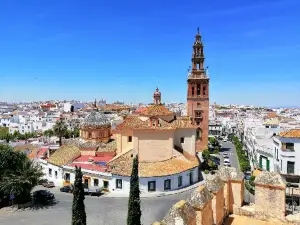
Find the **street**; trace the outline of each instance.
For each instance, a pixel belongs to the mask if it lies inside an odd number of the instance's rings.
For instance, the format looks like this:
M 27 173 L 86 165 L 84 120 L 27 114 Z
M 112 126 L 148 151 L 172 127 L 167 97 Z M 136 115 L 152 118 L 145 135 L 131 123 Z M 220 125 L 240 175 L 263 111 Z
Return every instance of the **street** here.
M 221 165 L 223 165 L 224 161 L 223 153 L 227 153 L 228 154 L 231 166 L 231 167 L 235 167 L 235 168 L 239 169 L 239 165 L 237 156 L 235 147 L 233 143 L 231 142 L 221 142 L 222 146 L 222 148 L 220 150 Z
M 57 204 L 48 207 L 33 209 L 27 209 L 22 211 L 14 212 L 0 211 L 0 224 L 15 225 L 65 225 L 71 223 L 71 216 L 73 195 L 68 193 L 62 193 L 57 189 L 52 189 L 51 192 L 54 193 L 57 200 Z M 87 225 L 124 225 L 126 222 L 128 198 L 111 198 L 91 196 L 86 196 L 85 203 L 87 218 Z M 153 223 L 153 222 L 162 220 L 165 215 L 171 206 L 180 200 L 185 199 L 189 196 L 192 190 L 191 190 L 175 195 L 159 197 L 143 198 L 141 206 L 142 210 L 142 224 L 148 225 Z

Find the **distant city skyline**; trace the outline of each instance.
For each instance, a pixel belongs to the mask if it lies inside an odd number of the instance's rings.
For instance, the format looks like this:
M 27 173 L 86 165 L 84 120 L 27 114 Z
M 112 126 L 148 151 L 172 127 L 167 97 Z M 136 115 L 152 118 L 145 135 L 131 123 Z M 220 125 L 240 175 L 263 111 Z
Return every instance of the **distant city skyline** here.
M 209 68 L 210 79 L 210 103 L 255 105 L 268 107 L 281 105 L 300 106 L 299 99 L 300 70 L 298 60 L 300 56 L 300 36 L 298 11 L 300 6 L 300 2 L 296 0 L 267 0 L 260 2 L 233 0 L 229 2 L 219 1 L 201 1 L 201 5 L 195 0 L 188 2 L 161 1 L 125 2 L 119 0 L 105 3 L 93 0 L 87 4 L 81 1 L 65 2 L 55 0 L 47 3 L 47 7 L 40 1 L 17 1 L 0 2 L 0 24 L 2 28 L 0 38 L 1 47 L 0 62 L 0 74 L 1 80 L 0 101 L 19 102 L 53 99 L 75 99 L 89 101 L 101 97 L 109 102 L 117 101 L 150 103 L 156 86 L 160 88 L 163 102 L 186 102 L 187 71 L 191 63 L 192 46 L 198 26 L 203 39 L 206 64 Z

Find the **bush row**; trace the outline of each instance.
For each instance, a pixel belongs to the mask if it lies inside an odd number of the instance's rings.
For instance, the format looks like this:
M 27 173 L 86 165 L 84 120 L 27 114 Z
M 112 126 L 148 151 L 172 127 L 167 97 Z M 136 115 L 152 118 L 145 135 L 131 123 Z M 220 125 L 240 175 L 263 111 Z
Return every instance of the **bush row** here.
M 245 172 L 251 170 L 251 168 L 248 157 L 247 157 L 245 152 L 241 143 L 235 135 L 232 139 L 235 146 L 238 157 L 240 168 L 242 172 Z

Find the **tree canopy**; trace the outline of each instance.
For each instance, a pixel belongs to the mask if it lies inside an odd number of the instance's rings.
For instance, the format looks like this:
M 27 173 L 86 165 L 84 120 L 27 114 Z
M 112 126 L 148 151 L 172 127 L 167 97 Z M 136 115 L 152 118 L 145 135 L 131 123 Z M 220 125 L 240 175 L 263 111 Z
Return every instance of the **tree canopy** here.
M 30 160 L 29 160 L 25 154 L 21 152 L 15 151 L 10 146 L 6 145 L 0 145 L 0 199 L 7 199 L 11 194 L 15 195 L 16 203 L 22 203 L 28 201 L 30 198 L 30 193 L 33 187 L 37 185 L 38 181 L 43 175 L 42 169 L 40 166 L 36 165 Z

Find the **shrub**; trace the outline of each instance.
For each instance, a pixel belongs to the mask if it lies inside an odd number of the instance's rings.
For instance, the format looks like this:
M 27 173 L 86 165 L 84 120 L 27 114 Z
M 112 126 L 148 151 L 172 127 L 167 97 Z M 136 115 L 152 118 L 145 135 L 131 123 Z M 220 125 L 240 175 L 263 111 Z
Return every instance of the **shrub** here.
M 207 170 L 205 170 L 204 173 L 207 174 L 210 172 Z

